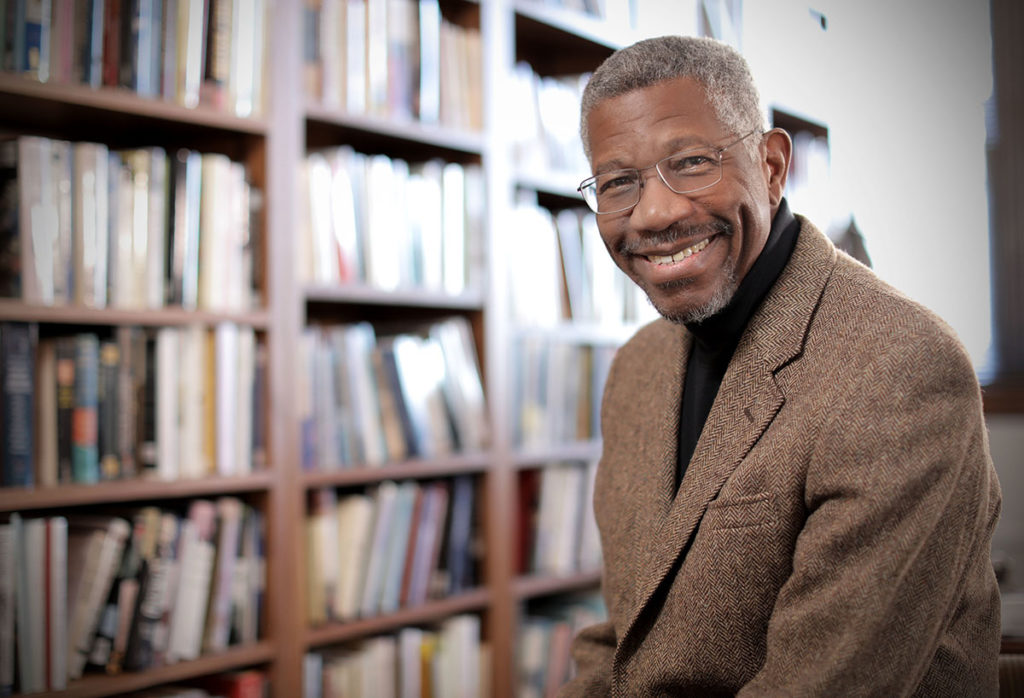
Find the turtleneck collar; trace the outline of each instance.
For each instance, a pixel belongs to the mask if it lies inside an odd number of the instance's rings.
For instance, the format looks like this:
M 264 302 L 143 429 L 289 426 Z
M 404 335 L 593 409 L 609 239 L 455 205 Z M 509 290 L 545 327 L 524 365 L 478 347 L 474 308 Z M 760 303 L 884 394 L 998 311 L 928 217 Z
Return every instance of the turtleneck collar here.
M 753 313 L 778 277 L 789 258 L 797 238 L 799 224 L 790 209 L 787 201 L 783 197 L 773 220 L 769 234 L 762 251 L 740 284 L 727 306 L 714 315 L 698 323 L 687 323 L 686 327 L 695 337 L 702 349 L 713 352 L 734 348 Z

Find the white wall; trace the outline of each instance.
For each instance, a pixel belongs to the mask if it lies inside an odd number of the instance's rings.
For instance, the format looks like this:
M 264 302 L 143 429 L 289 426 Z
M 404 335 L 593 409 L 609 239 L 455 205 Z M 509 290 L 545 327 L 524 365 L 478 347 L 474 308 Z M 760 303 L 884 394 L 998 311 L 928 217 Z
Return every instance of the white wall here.
M 828 126 L 832 153 L 833 199 L 837 210 L 852 210 L 876 269 L 883 278 L 937 312 L 958 332 L 979 370 L 984 370 L 991 344 L 991 313 L 986 179 L 984 103 L 991 93 L 991 56 L 987 2 L 980 0 L 745 0 L 743 50 L 751 64 L 766 103 Z M 828 20 L 825 31 L 809 10 L 821 11 Z M 824 229 L 829 220 L 814 220 Z

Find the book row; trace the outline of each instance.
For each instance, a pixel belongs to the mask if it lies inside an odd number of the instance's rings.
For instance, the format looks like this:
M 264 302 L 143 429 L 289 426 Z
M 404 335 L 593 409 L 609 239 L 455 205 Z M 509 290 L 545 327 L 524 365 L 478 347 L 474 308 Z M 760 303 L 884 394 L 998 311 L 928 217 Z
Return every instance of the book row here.
M 394 635 L 383 635 L 368 639 L 353 647 L 346 647 L 306 654 L 304 662 L 304 698 L 419 698 L 423 696 L 450 698 L 489 695 L 487 682 L 489 655 L 486 644 L 482 642 L 480 617 L 469 614 L 460 614 L 447 619 L 434 628 L 405 627 Z
M 482 86 L 482 47 L 480 29 L 460 26 L 443 18 L 439 0 L 306 0 L 303 27 L 304 65 L 307 95 L 327 107 L 342 109 L 350 113 L 444 125 L 455 129 L 477 131 L 483 129 Z
M 513 361 L 510 383 L 512 428 L 515 443 L 524 448 L 557 445 L 595 439 L 600 436 L 600 403 L 607 374 L 616 349 L 614 344 L 592 343 L 525 331 L 515 339 L 512 353 Z
M 594 478 L 598 461 L 549 463 L 538 469 L 525 470 L 519 473 L 518 500 L 518 520 L 519 532 L 516 567 L 518 572 L 550 575 L 567 575 L 577 572 L 590 572 L 600 569 L 602 561 L 599 536 L 592 508 Z
M 380 154 L 366 155 L 344 146 L 308 155 L 303 174 L 308 205 L 299 256 L 299 279 L 325 284 L 360 282 L 384 290 L 414 287 L 455 294 L 470 288 L 482 288 L 485 193 L 482 167 L 438 160 L 414 163 Z
M 60 690 L 87 672 L 139 671 L 191 659 L 235 645 L 258 641 L 265 581 L 263 516 L 237 498 L 225 496 L 215 500 L 195 499 L 182 511 L 146 506 L 122 515 L 90 515 L 23 517 L 14 512 L 0 528 L 0 624 L 0 692 L 15 689 L 21 693 Z
M 433 481 L 386 481 L 360 492 L 340 492 L 328 487 L 312 492 L 306 528 L 307 539 L 309 622 L 315 625 L 389 613 L 469 590 L 477 582 L 479 562 L 477 515 L 477 499 L 472 476 L 464 475 Z
M 159 147 L 115 151 L 100 143 L 69 142 L 30 135 L 0 142 L 0 295 L 19 298 L 32 304 L 139 309 L 172 306 L 219 311 L 242 311 L 259 304 L 256 278 L 259 226 L 253 223 L 260 200 L 248 183 L 244 166 L 224 155 L 183 150 L 170 153 Z
M 421 333 L 405 333 L 379 336 L 368 322 L 334 326 L 310 326 L 302 333 L 298 355 L 299 410 L 302 432 L 302 464 L 305 469 L 334 470 L 363 466 L 371 467 L 412 458 L 432 458 L 458 452 L 479 452 L 489 440 L 489 429 L 476 349 L 468 321 L 460 315 L 430 325 Z
M 11 0 L 2 4 L 3 14 L 0 20 L 0 70 L 23 74 L 43 82 L 129 89 L 144 97 L 161 98 L 190 108 L 203 104 L 244 117 L 263 112 L 263 68 L 267 29 L 265 0 L 55 0 Z
M 591 74 L 548 76 L 538 75 L 527 62 L 516 62 L 509 86 L 513 96 L 508 102 L 516 109 L 509 121 L 513 160 L 522 172 L 552 172 L 564 175 L 574 184 L 589 175 L 590 169 L 579 136 L 579 118 L 582 92 Z
M 155 328 L 117 327 L 107 336 L 86 332 L 57 336 L 39 336 L 37 325 L 13 322 L 0 324 L 0 359 L 2 463 L 0 486 L 41 487 L 138 477 L 164 480 L 248 474 L 265 464 L 265 417 L 266 351 L 252 328 L 223 321 L 214 327 L 192 326 Z
M 549 327 L 567 321 L 612 327 L 641 324 L 658 317 L 641 288 L 627 278 L 610 258 L 599 233 L 595 216 L 586 208 L 571 208 L 553 212 L 536 204 L 536 197 L 522 194 L 507 223 L 508 234 L 517 240 L 517 245 L 510 246 L 508 310 L 509 317 L 519 325 Z
M 530 605 L 525 610 L 521 621 L 517 644 L 517 689 L 516 694 L 518 698 L 552 698 L 558 693 L 558 689 L 574 676 L 575 669 L 570 652 L 572 640 L 581 629 L 607 619 L 607 613 L 599 593 L 578 596 L 559 597 Z

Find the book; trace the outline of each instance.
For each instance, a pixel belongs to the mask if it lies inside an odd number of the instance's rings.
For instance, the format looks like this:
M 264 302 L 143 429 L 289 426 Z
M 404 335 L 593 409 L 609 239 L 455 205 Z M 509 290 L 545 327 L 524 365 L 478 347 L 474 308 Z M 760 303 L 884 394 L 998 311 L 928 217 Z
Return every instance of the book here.
M 116 340 L 105 340 L 100 341 L 97 383 L 97 449 L 101 480 L 112 480 L 121 477 L 122 469 L 118 430 L 121 425 L 120 413 L 122 409 L 119 379 L 122 360 L 120 346 Z
M 45 166 L 44 175 L 50 179 L 50 187 L 55 210 L 51 212 L 53 229 L 53 248 L 50 275 L 52 284 L 54 304 L 65 305 L 73 301 L 73 278 L 74 265 L 72 244 L 73 240 L 72 229 L 72 144 L 66 140 L 50 140 L 50 160 Z
M 46 594 L 48 587 L 45 582 L 45 568 L 47 552 L 46 539 L 46 521 L 42 518 L 23 519 L 17 513 L 10 515 L 15 539 L 15 552 L 17 563 L 15 569 L 16 641 L 19 691 L 24 694 L 46 690 L 47 683 L 46 666 Z
M 197 659 L 200 654 L 215 560 L 216 508 L 212 501 L 200 499 L 190 502 L 187 517 L 182 521 L 179 543 L 178 564 L 179 573 L 175 599 L 172 605 L 165 661 L 170 664 L 183 660 Z
M 309 513 L 305 522 L 307 541 L 307 611 L 309 623 L 315 626 L 324 624 L 332 614 L 333 603 L 337 590 L 339 571 L 339 557 L 337 496 L 334 488 L 319 488 L 309 494 Z
M 197 151 L 179 149 L 170 163 L 171 170 L 169 199 L 170 205 L 170 223 L 168 233 L 170 237 L 169 283 L 167 289 L 168 304 L 177 305 L 185 309 L 194 310 L 198 303 L 199 246 L 202 157 Z
M 369 495 L 361 493 L 351 493 L 340 498 L 337 507 L 337 522 L 339 553 L 339 571 L 335 597 L 331 600 L 334 617 L 343 620 L 351 620 L 357 618 L 360 612 L 364 577 L 372 538 L 375 502 Z
M 409 541 L 412 532 L 413 516 L 416 501 L 419 491 L 418 483 L 411 480 L 400 482 L 397 489 L 393 509 L 393 520 L 383 553 L 384 561 L 380 591 L 379 612 L 384 613 L 392 613 L 398 610 L 400 603 L 401 590 Z
M 448 579 L 448 590 L 450 594 L 456 594 L 467 590 L 475 584 L 474 561 L 474 552 L 472 548 L 475 499 L 475 491 L 472 475 L 459 475 L 453 478 L 450 500 L 451 506 L 447 536 L 447 556 L 445 562 Z
M 265 584 L 264 527 L 264 515 L 257 509 L 247 505 L 244 509 L 239 554 L 236 564 L 236 572 L 232 592 L 232 608 L 230 635 L 230 644 L 249 644 L 257 642 L 260 636 L 261 612 Z
M 32 488 L 35 483 L 35 470 L 34 423 L 35 401 L 33 393 L 36 333 L 35 326 L 25 323 L 4 322 L 0 324 L 0 429 L 0 457 L 0 484 L 4 486 Z
M 67 600 L 69 616 L 68 643 L 68 679 L 75 679 L 81 676 L 91 649 L 104 603 L 108 597 L 131 531 L 130 525 L 123 518 L 104 516 L 74 516 L 69 519 L 68 546 L 68 595 Z
M 18 140 L 18 154 L 17 158 L 19 197 L 18 201 L 20 238 L 19 242 L 22 298 L 25 302 L 52 306 L 55 301 L 54 267 L 59 258 L 58 239 L 58 207 L 52 179 L 49 175 L 52 158 L 52 140 L 34 136 L 20 136 Z
M 419 513 L 419 518 L 414 527 L 414 538 L 410 545 L 412 556 L 401 600 L 402 606 L 413 606 L 425 603 L 427 599 L 432 575 L 438 567 L 445 529 L 446 518 L 448 509 L 449 485 L 446 481 L 436 481 L 424 485 Z
M 210 694 L 227 698 L 264 698 L 268 689 L 268 677 L 265 671 L 257 669 L 244 669 L 196 679 L 193 683 Z
M 366 112 L 368 107 L 367 67 L 368 61 L 367 36 L 367 0 L 345 0 L 346 22 L 346 35 L 343 45 L 345 46 L 346 86 L 344 105 L 347 112 L 357 114 Z
M 419 83 L 417 91 L 417 116 L 423 124 L 438 124 L 440 117 L 440 36 L 441 14 L 438 0 L 418 0 L 419 47 Z
M 100 475 L 98 445 L 98 382 L 100 358 L 100 343 L 97 335 L 90 333 L 79 333 L 75 338 L 75 369 L 74 406 L 72 414 L 72 437 L 71 452 L 73 481 L 77 483 L 95 483 L 100 481 Z
M 67 577 L 68 534 L 68 520 L 62 516 L 50 516 L 45 518 L 45 564 L 42 585 L 45 589 L 45 622 L 43 626 L 44 638 L 46 687 L 54 692 L 67 688 L 68 652 L 67 640 L 68 632 Z
M 19 221 L 20 195 L 18 156 L 19 148 L 17 138 L 0 139 L 0 297 L 17 298 L 22 297 L 22 277 L 21 230 Z
M 430 329 L 430 335 L 441 349 L 444 365 L 444 379 L 441 386 L 443 395 L 454 426 L 453 431 L 459 450 L 466 452 L 478 451 L 484 448 L 489 439 L 489 429 L 486 406 L 478 361 L 471 329 L 465 317 L 457 316 L 433 324 Z
M 129 671 L 137 671 L 163 664 L 163 658 L 169 633 L 169 618 L 172 604 L 177 595 L 177 581 L 180 570 L 178 564 L 178 541 L 180 529 L 180 519 L 174 512 L 157 510 L 156 539 L 150 543 L 148 516 L 152 515 L 147 507 L 141 514 L 141 521 L 145 522 L 147 534 L 142 537 L 143 543 L 140 547 L 142 556 L 142 567 L 134 621 L 130 628 L 122 667 Z
M 233 602 L 232 585 L 238 566 L 238 558 L 240 549 L 245 506 L 239 498 L 224 495 L 216 500 L 217 516 L 216 553 L 208 601 L 203 643 L 203 651 L 217 651 L 225 649 L 229 643 Z
M 15 671 L 15 636 L 16 574 L 17 564 L 14 523 L 8 522 L 0 522 L 0 695 L 9 695 L 14 691 Z
M 109 151 L 105 145 L 94 143 L 75 143 L 73 147 L 73 173 L 72 190 L 73 212 L 73 240 L 72 245 L 74 261 L 73 270 L 74 286 L 72 296 L 76 304 L 94 308 L 104 308 L 107 304 L 107 271 L 109 238 L 108 223 L 111 213 L 109 206 Z
M 359 614 L 363 617 L 370 617 L 380 612 L 380 593 L 384 581 L 387 561 L 386 552 L 395 518 L 395 502 L 398 496 L 398 485 L 392 481 L 384 481 L 378 485 L 374 493 L 374 522 L 366 562 L 365 575 L 362 587 L 362 597 Z

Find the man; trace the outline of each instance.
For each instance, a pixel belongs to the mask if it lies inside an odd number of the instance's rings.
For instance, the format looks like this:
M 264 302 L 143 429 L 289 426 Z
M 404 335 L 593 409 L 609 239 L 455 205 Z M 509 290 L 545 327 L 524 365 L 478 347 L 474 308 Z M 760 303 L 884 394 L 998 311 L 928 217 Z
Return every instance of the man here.
M 792 214 L 782 196 L 791 154 L 790 136 L 778 129 L 764 130 L 756 89 L 744 60 L 726 45 L 706 39 L 667 37 L 638 43 L 614 54 L 595 72 L 584 93 L 580 133 L 595 176 L 580 185 L 611 256 L 664 317 L 641 329 L 616 355 L 601 405 L 604 448 L 593 499 L 605 557 L 603 589 L 610 620 L 582 631 L 573 643 L 578 676 L 563 690 L 563 696 L 908 696 L 995 696 L 1000 635 L 998 590 L 990 559 L 990 539 L 1000 508 L 1000 491 L 988 450 L 979 389 L 967 355 L 948 326 L 833 246 L 809 221 Z

